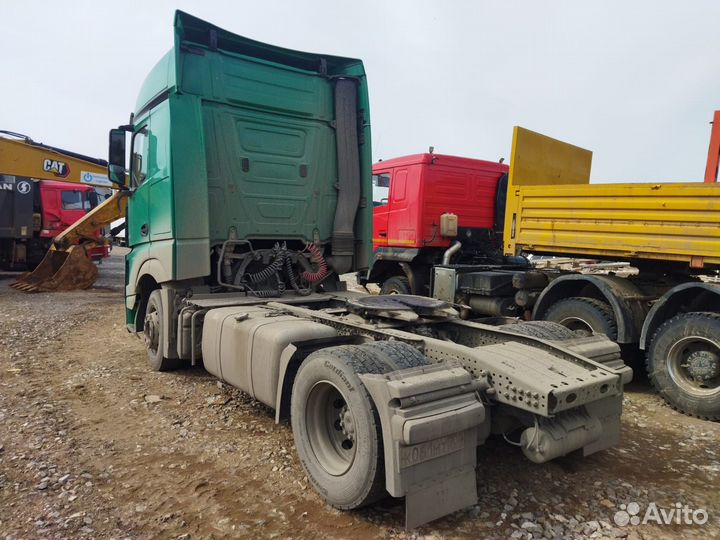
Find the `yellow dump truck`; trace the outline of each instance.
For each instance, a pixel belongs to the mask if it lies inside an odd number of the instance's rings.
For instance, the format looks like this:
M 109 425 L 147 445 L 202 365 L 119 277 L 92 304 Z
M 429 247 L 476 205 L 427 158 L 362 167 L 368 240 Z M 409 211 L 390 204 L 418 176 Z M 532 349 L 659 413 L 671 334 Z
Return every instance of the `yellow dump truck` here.
M 606 259 L 626 259 L 638 264 L 656 265 L 658 261 L 680 263 L 684 267 L 695 269 L 720 266 L 720 183 L 631 183 L 589 184 L 592 152 L 516 127 L 514 137 L 514 154 L 511 162 L 506 217 L 506 254 L 522 252 L 590 256 Z
M 613 261 L 628 261 L 639 270 L 637 275 L 627 276 L 568 273 L 551 280 L 538 294 L 532 310 L 532 318 L 559 322 L 573 329 L 606 333 L 622 345 L 638 346 L 647 353 L 646 365 L 651 382 L 665 399 L 678 410 L 704 418 L 720 420 L 720 186 L 710 174 L 703 182 L 673 183 L 589 184 L 592 152 L 516 126 L 508 184 L 504 234 L 505 255 L 536 254 L 594 258 Z M 712 141 L 708 163 L 717 162 Z M 713 133 L 720 128 L 716 123 Z

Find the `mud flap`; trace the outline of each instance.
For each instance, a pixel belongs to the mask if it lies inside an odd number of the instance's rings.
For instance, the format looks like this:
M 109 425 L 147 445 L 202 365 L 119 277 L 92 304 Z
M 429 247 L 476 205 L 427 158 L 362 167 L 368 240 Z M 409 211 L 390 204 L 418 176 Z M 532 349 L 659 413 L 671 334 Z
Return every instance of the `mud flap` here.
M 406 497 L 406 528 L 410 529 L 471 505 L 477 503 L 476 468 L 476 450 L 478 438 L 478 426 L 485 421 L 485 410 L 476 392 L 483 384 L 463 368 L 440 363 L 393 372 L 384 375 L 368 374 L 359 375 L 372 398 L 380 416 L 383 437 L 387 492 L 394 497 Z
M 10 287 L 26 292 L 68 291 L 89 288 L 96 281 L 98 272 L 96 265 L 88 258 L 82 245 L 74 245 L 65 250 L 50 249 L 41 262 L 33 271 L 22 275 Z

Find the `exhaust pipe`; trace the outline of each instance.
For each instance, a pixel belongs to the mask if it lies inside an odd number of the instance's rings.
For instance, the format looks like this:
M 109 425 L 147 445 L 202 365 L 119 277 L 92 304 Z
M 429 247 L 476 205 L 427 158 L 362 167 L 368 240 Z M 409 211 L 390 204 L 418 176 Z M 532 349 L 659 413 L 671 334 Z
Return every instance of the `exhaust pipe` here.
M 460 250 L 462 246 L 461 242 L 456 240 L 443 254 L 442 263 L 444 265 L 449 265 L 451 260 L 452 256 Z
M 357 119 L 357 84 L 354 79 L 342 78 L 337 80 L 335 90 L 335 119 L 338 174 L 338 195 L 331 241 L 332 255 L 326 259 L 337 275 L 351 271 L 355 248 L 354 225 L 361 194 L 359 145 Z

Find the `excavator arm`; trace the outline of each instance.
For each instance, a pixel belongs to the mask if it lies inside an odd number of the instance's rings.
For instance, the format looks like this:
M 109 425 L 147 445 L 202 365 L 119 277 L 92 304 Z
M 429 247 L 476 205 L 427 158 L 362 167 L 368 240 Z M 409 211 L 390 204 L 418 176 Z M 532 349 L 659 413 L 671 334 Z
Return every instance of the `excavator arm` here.
M 88 213 L 55 238 L 50 249 L 40 264 L 31 272 L 20 277 L 11 287 L 27 292 L 65 291 L 90 288 L 97 278 L 97 268 L 87 255 L 87 251 L 102 243 L 102 239 L 97 238 L 96 233 L 97 229 L 109 226 L 112 222 L 125 216 L 127 207 L 127 191 L 117 191 L 109 198 Z

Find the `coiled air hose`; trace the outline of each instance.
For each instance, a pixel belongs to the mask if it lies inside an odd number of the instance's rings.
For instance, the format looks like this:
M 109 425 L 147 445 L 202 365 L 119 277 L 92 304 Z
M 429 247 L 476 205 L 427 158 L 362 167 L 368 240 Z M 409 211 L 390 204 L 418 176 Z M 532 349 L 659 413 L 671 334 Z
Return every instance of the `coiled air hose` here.
M 327 264 L 319 248 L 313 243 L 308 243 L 308 250 L 310 254 L 310 262 L 318 266 L 316 271 L 304 271 L 301 275 L 303 279 L 310 283 L 316 283 L 321 281 L 329 274 Z
M 298 278 L 292 267 L 292 260 L 284 242 L 283 245 L 276 244 L 273 250 L 275 258 L 265 268 L 253 273 L 245 273 L 242 278 L 245 288 L 249 294 L 261 298 L 266 298 L 276 296 L 282 296 L 285 292 L 287 286 L 281 275 L 284 269 L 288 281 L 294 290 L 299 294 L 305 296 L 312 293 L 312 288 L 302 288 L 298 283 Z M 302 279 L 311 284 L 319 282 L 326 278 L 329 273 L 329 269 L 321 251 L 314 243 L 309 243 L 306 248 L 310 254 L 310 263 L 315 269 L 303 271 L 300 275 Z M 260 288 L 262 283 L 274 278 L 278 286 L 274 288 Z M 261 285 L 256 289 L 249 285 Z
M 252 273 L 246 273 L 244 277 L 252 283 L 259 283 L 268 280 L 282 269 L 285 257 L 285 252 L 278 246 L 276 246 L 276 255 L 273 261 L 267 266 L 258 272 Z

